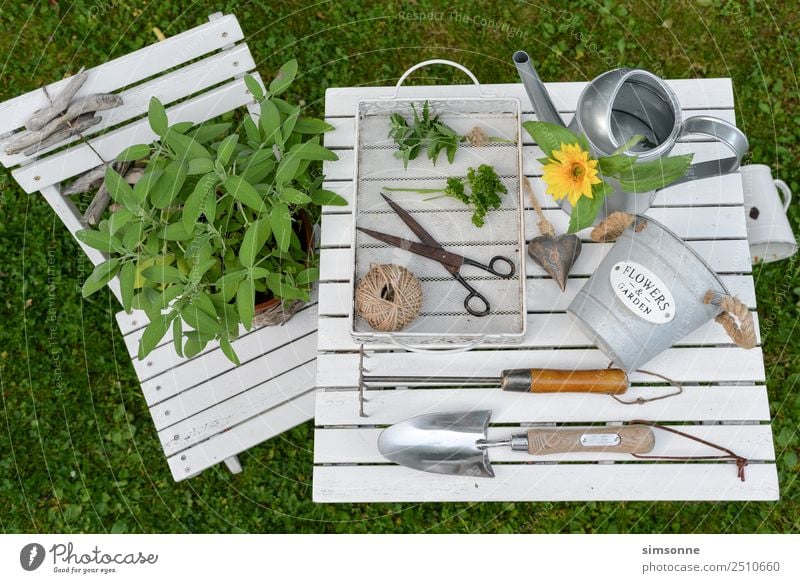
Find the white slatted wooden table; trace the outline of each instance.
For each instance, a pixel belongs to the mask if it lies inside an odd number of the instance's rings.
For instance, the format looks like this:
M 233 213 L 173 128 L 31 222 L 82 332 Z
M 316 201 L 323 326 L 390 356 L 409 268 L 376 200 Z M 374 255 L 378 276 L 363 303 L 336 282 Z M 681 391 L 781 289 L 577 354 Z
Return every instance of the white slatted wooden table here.
M 437 388 L 435 381 L 420 387 L 407 382 L 366 390 L 365 418 L 359 415 L 359 348 L 349 336 L 347 315 L 352 296 L 352 217 L 347 206 L 324 209 L 319 313 L 316 418 L 313 496 L 319 502 L 416 501 L 655 500 L 777 500 L 778 483 L 761 348 L 744 350 L 733 345 L 720 326 L 710 322 L 649 363 L 646 368 L 688 385 L 681 396 L 637 406 L 623 405 L 604 395 L 535 395 L 503 392 L 495 388 Z M 728 447 L 751 460 L 744 483 L 736 478 L 736 466 L 729 462 L 656 463 L 613 454 L 574 454 L 531 457 L 505 448 L 490 449 L 496 479 L 448 476 L 419 472 L 388 463 L 377 451 L 377 437 L 384 426 L 424 413 L 490 408 L 493 412 L 489 438 L 505 437 L 527 425 L 566 423 L 619 423 L 638 418 L 682 426 L 685 431 Z M 564 310 L 611 246 L 588 241 L 584 231 L 584 246 L 564 293 L 528 258 L 528 332 L 522 345 L 447 355 L 414 354 L 389 345 L 367 345 L 365 366 L 373 376 L 495 376 L 507 368 L 604 368 L 609 361 L 572 322 Z M 667 225 L 702 255 L 735 293 L 755 311 L 756 303 L 747 242 L 741 178 L 736 174 L 666 188 L 659 193 L 648 215 Z M 325 137 L 325 146 L 336 149 L 340 160 L 324 164 L 328 187 L 353 200 L 354 115 L 357 100 L 391 95 L 392 88 L 330 88 L 326 95 L 326 120 L 337 128 Z M 687 116 L 709 114 L 734 122 L 732 83 L 729 79 L 671 81 Z M 524 168 L 549 219 L 563 232 L 569 219 L 543 191 L 539 159 L 542 153 L 524 132 Z M 718 452 L 658 430 L 655 455 L 712 455 Z M 569 122 L 584 83 L 557 83 L 547 85 L 559 111 Z M 697 138 L 678 144 L 673 153 L 695 152 L 695 162 L 729 155 L 722 146 Z M 653 378 L 635 373 L 627 398 L 655 396 L 674 389 L 666 386 L 652 386 Z M 519 97 L 523 105 L 523 121 L 536 118 L 520 84 L 485 85 L 490 94 Z M 403 87 L 404 97 L 432 98 L 455 95 L 458 87 Z M 533 210 L 525 208 L 526 239 L 537 235 Z
M 236 368 L 213 342 L 194 358 L 186 360 L 174 353 L 171 331 L 144 361 L 137 360 L 138 342 L 148 322 L 143 312 L 117 313 L 117 320 L 175 481 L 186 479 L 222 461 L 234 472 L 242 470 L 236 455 L 311 418 L 313 412 L 318 308 L 316 298 L 284 326 L 258 329 L 241 335 L 233 344 L 242 364 Z M 83 133 L 90 146 L 75 138 L 31 156 L 3 154 L 5 143 L 19 132 L 29 115 L 47 104 L 45 93 L 40 88 L 0 104 L 0 159 L 27 193 L 40 192 L 73 234 L 81 228 L 81 214 L 72 200 L 62 195 L 60 183 L 115 157 L 130 144 L 149 143 L 156 138 L 145 116 L 150 98 L 156 96 L 167 108 L 170 122 L 187 121 L 200 123 L 246 105 L 256 117 L 259 111 L 242 79 L 247 71 L 260 80 L 240 26 L 234 15 L 214 14 L 207 23 L 88 70 L 88 80 L 76 96 L 102 92 L 120 92 L 124 105 L 102 113 L 102 121 Z M 94 265 L 106 260 L 104 254 L 78 242 Z M 67 79 L 48 85 L 49 95 L 56 95 Z M 109 285 L 119 299 L 119 283 L 115 279 Z

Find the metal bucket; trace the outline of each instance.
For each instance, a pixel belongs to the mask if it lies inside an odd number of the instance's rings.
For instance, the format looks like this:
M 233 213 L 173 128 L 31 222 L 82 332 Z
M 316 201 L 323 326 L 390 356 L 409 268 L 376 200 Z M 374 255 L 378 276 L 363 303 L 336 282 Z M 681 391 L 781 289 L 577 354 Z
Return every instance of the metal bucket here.
M 625 230 L 603 260 L 598 268 L 568 307 L 568 311 L 593 342 L 612 360 L 614 365 L 630 373 L 718 315 L 721 310 L 717 305 L 704 303 L 704 297 L 709 290 L 726 296 L 730 295 L 722 281 L 701 257 L 670 230 L 651 218 L 638 216 L 633 224 Z

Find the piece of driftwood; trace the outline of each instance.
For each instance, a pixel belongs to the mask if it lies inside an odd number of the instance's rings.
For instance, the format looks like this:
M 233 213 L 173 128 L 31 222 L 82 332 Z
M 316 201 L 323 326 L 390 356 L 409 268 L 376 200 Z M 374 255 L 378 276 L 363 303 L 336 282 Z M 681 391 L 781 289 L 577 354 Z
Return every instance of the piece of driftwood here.
M 50 145 L 58 142 L 49 142 L 48 137 L 57 135 L 70 124 L 75 124 L 80 117 L 87 113 L 107 110 L 121 105 L 123 101 L 121 97 L 111 94 L 95 94 L 73 101 L 62 115 L 56 117 L 39 130 L 35 131 L 22 133 L 19 137 L 8 144 L 5 149 L 6 154 L 12 155 L 28 148 L 25 153 L 29 155 L 44 148 L 46 141 Z
M 82 132 L 90 127 L 99 123 L 103 119 L 99 116 L 96 116 L 92 113 L 87 113 L 65 123 L 62 128 L 24 151 L 25 156 L 30 156 L 43 149 L 47 148 Z
M 134 185 L 140 180 L 144 173 L 144 168 L 135 167 L 128 170 L 124 177 L 125 177 L 127 184 Z
M 35 112 L 28 120 L 25 124 L 26 128 L 32 131 L 36 131 L 40 130 L 49 122 L 67 109 L 74 96 L 87 79 L 88 75 L 82 67 L 78 73 L 72 77 L 64 89 L 54 98 L 47 97 L 50 101 L 50 105 Z
M 70 196 L 92 190 L 96 188 L 100 185 L 104 178 L 106 170 L 110 165 L 110 163 L 106 163 L 88 171 L 81 175 L 73 182 L 62 191 L 62 195 L 66 196 Z
M 90 203 L 83 215 L 81 221 L 84 226 L 95 226 L 111 201 L 110 194 L 103 179 L 96 194 Z M 114 169 L 127 178 L 129 163 L 114 163 Z

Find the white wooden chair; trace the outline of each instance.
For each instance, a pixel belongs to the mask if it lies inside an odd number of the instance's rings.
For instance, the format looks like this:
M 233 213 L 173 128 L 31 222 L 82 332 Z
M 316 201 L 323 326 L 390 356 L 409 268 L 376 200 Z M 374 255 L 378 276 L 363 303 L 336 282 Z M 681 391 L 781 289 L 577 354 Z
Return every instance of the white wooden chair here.
M 160 345 L 143 362 L 136 358 L 139 338 L 148 321 L 142 312 L 118 313 L 117 320 L 175 481 L 184 480 L 223 460 L 232 472 L 242 471 L 236 454 L 313 417 L 316 364 L 316 299 L 284 326 L 257 329 L 240 337 L 233 345 L 243 364 L 234 368 L 215 343 L 190 360 L 175 355 L 169 332 Z M 72 234 L 83 228 L 81 215 L 72 200 L 62 195 L 61 183 L 116 157 L 126 146 L 155 140 L 145 116 L 150 98 L 155 96 L 166 106 L 171 122 L 188 121 L 199 123 L 246 105 L 254 116 L 259 113 L 242 77 L 249 72 L 261 82 L 240 26 L 234 15 L 212 14 L 208 23 L 88 70 L 88 79 L 76 96 L 98 93 L 118 93 L 125 104 L 102 113 L 102 121 L 78 136 L 27 158 L 24 154 L 6 155 L 4 145 L 20 129 L 33 112 L 48 104 L 45 92 L 40 88 L 0 104 L 0 161 L 7 168 L 26 193 L 40 192 Z M 106 260 L 102 253 L 78 242 L 94 265 Z M 49 95 L 56 95 L 69 80 L 65 79 L 46 86 Z M 118 280 L 108 283 L 115 296 L 120 297 Z

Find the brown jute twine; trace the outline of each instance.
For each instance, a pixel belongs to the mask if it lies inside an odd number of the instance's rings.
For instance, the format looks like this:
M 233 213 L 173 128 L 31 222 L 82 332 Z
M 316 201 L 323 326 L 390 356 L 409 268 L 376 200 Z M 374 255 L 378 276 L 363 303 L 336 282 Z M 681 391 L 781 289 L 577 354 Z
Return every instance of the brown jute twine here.
M 476 126 L 466 134 L 464 138 L 470 145 L 475 146 L 483 146 L 488 144 L 492 141 L 480 126 Z
M 747 306 L 736 297 L 709 290 L 705 295 L 703 299 L 704 304 L 710 304 L 720 307 L 722 311 L 715 319 L 725 330 L 734 343 L 743 348 L 750 349 L 756 345 L 755 325 L 753 316 Z
M 523 177 L 523 186 L 538 217 L 537 227 L 542 235 L 553 238 L 555 237 L 555 230 L 551 222 L 546 219 L 539 202 L 529 182 L 527 177 Z
M 618 211 L 611 214 L 594 228 L 591 233 L 591 239 L 596 242 L 609 242 L 614 241 L 621 236 L 624 231 L 637 219 L 633 214 Z M 635 232 L 641 232 L 648 224 L 644 221 L 640 221 L 635 228 Z
M 423 296 L 421 283 L 415 275 L 403 267 L 391 264 L 373 264 L 368 272 L 358 284 L 355 294 L 356 310 L 372 328 L 381 331 L 394 331 L 401 330 L 417 318 L 421 310 Z

